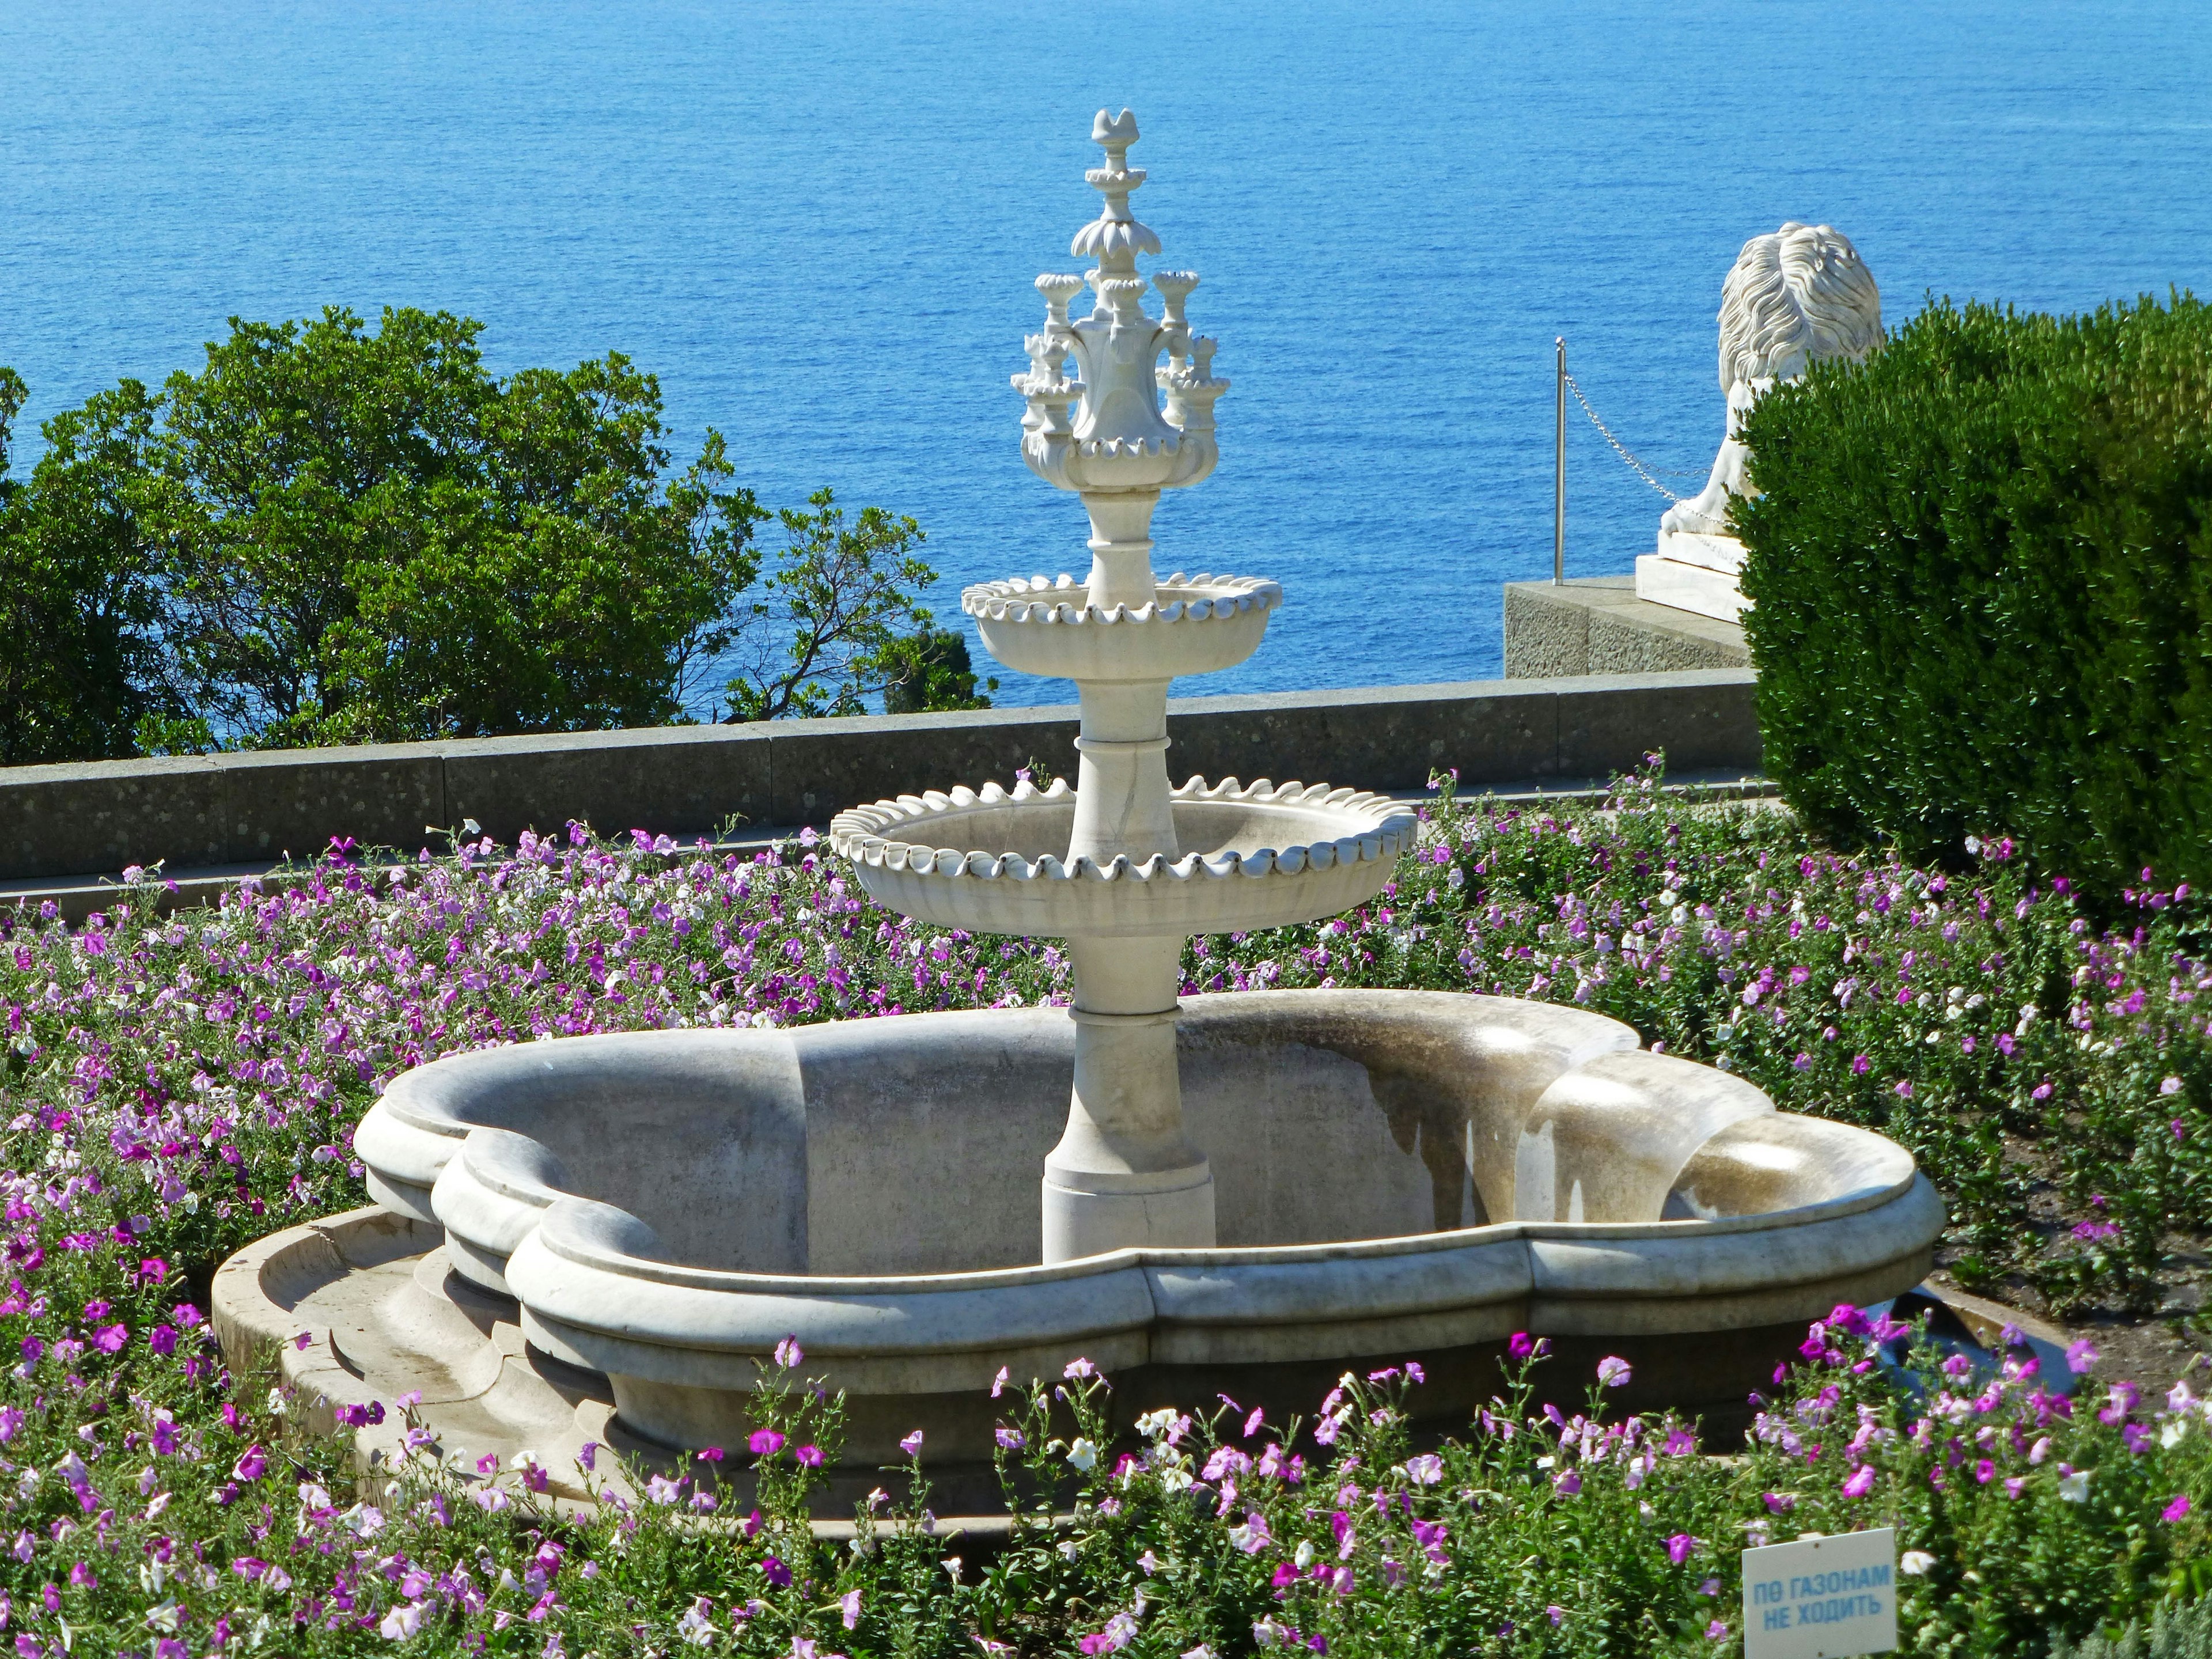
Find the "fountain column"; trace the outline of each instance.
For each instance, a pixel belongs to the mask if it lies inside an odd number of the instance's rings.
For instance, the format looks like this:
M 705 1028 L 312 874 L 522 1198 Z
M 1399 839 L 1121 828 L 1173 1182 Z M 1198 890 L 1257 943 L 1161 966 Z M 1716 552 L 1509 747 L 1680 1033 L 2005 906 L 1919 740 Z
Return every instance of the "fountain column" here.
M 1216 1237 L 1211 1166 L 1183 1130 L 1175 1034 L 1182 936 L 1139 938 L 1070 937 L 1077 1055 L 1068 1124 L 1046 1164 L 1042 1184 L 1042 1259 L 1047 1264 L 1131 1246 L 1212 1247 Z M 1181 855 L 1171 811 L 1166 761 L 1166 679 L 1121 682 L 1081 681 L 1077 807 L 1068 853 L 1106 867 L 1124 858 L 1132 866 Z M 1138 608 L 1156 603 L 1148 526 L 1158 490 L 1085 494 L 1091 524 L 1093 562 L 1086 586 L 1092 606 Z

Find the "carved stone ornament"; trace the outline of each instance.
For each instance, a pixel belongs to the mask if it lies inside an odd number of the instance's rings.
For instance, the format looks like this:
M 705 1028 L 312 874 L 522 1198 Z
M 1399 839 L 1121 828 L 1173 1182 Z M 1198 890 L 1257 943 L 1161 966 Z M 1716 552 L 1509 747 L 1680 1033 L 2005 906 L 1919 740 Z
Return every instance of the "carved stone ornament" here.
M 1812 362 L 1838 358 L 1863 359 L 1883 341 L 1880 295 L 1875 280 L 1849 239 L 1829 226 L 1790 222 L 1746 242 L 1724 282 L 1719 319 L 1719 381 L 1726 398 L 1725 435 L 1704 490 L 1668 507 L 1660 521 L 1657 552 L 1638 559 L 1638 596 L 1732 623 L 1744 605 L 1738 581 L 1743 548 L 1728 532 L 1729 499 L 1757 494 L 1747 475 L 1748 453 L 1739 437 L 1743 416 L 1770 386 L 1801 377 Z

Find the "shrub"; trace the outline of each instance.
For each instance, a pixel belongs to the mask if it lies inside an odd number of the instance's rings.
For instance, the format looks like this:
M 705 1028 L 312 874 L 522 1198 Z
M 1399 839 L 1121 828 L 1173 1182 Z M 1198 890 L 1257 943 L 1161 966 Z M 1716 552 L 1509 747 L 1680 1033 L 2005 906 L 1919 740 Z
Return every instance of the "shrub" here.
M 1808 823 L 1832 836 L 1893 839 L 1910 859 L 1956 858 L 1967 835 L 2010 834 L 2040 863 L 2111 894 L 2152 867 L 2170 882 L 2212 880 L 2212 310 L 2179 296 L 2063 319 L 1945 301 L 1927 307 L 1864 365 L 1826 364 L 1762 398 L 1745 422 L 1762 495 L 1737 506 L 1735 522 L 1748 550 L 1743 580 L 1768 765 Z

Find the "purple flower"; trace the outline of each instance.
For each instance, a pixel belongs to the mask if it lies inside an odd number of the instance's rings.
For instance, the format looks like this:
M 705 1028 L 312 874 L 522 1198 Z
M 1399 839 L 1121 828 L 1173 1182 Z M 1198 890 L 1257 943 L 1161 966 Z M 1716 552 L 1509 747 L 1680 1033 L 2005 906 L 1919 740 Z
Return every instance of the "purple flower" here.
M 1627 1385 L 1632 1380 L 1632 1370 L 1628 1361 L 1617 1356 L 1608 1356 L 1600 1361 L 1596 1369 L 1597 1378 L 1601 1384 L 1609 1388 L 1619 1388 Z
M 804 1352 L 796 1336 L 788 1335 L 776 1345 L 774 1352 L 774 1360 L 778 1366 L 786 1369 L 794 1369 L 804 1362 Z
M 2192 1505 L 2190 1498 L 2185 1494 L 2175 1497 L 2161 1511 L 2161 1520 L 2168 1523 L 2179 1522 L 2191 1512 Z
M 1672 1535 L 1665 1542 L 1669 1562 L 1678 1566 L 1685 1563 L 1700 1546 L 1700 1541 L 1690 1534 L 1684 1533 Z
M 790 1568 L 774 1554 L 769 1554 L 763 1559 L 761 1565 L 762 1574 L 772 1586 L 780 1589 L 789 1587 L 793 1582 L 793 1575 Z
M 768 1427 L 754 1431 L 749 1439 L 749 1449 L 755 1456 L 763 1458 L 773 1455 L 785 1445 L 785 1437 L 778 1431 Z
M 1001 1449 L 1011 1451 L 1019 1451 L 1026 1447 L 1025 1435 L 1019 1430 L 1001 1425 L 995 1430 L 996 1444 Z
M 918 1428 L 900 1440 L 899 1443 L 902 1452 L 909 1458 L 918 1457 L 924 1443 L 924 1432 Z
M 817 1446 L 809 1443 L 798 1446 L 793 1453 L 794 1459 L 800 1466 L 809 1468 L 818 1468 L 823 1465 L 824 1455 Z
M 2070 1344 L 2066 1352 L 2066 1358 L 2069 1370 L 2076 1375 L 2083 1374 L 2094 1368 L 2100 1358 L 2099 1351 L 2087 1338 L 2081 1338 Z

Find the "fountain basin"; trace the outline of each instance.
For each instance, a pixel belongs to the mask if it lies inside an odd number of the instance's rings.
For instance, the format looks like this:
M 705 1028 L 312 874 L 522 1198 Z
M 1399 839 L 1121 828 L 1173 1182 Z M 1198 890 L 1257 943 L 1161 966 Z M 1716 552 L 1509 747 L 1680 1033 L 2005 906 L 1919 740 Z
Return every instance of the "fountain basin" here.
M 1304 1410 L 1347 1365 L 1419 1357 L 1433 1378 L 1422 1403 L 1448 1421 L 1495 1388 L 1497 1352 L 1520 1329 L 1635 1359 L 1642 1403 L 1731 1407 L 1838 1301 L 1879 1301 L 1919 1281 L 1942 1225 L 1942 1205 L 1903 1150 L 1866 1131 L 1777 1113 L 1759 1090 L 1707 1067 L 1638 1050 L 1630 1029 L 1585 1011 L 1434 992 L 1272 992 L 1187 1000 L 1177 1037 L 1185 1114 L 1213 1160 L 1220 1241 L 1212 1249 L 1133 1249 L 1036 1266 L 1037 1166 L 1061 1127 L 1075 1039 L 1064 1010 L 926 1014 L 777 1030 L 658 1032 L 516 1046 L 442 1060 L 396 1080 L 358 1132 L 374 1195 L 396 1216 L 441 1230 L 455 1295 L 505 1301 L 535 1360 L 563 1376 L 603 1377 L 619 1423 L 645 1442 L 671 1447 L 741 1444 L 757 1362 L 790 1334 L 849 1400 L 853 1462 L 882 1463 L 916 1425 L 952 1461 L 988 1458 L 994 1374 L 1051 1375 L 1079 1353 L 1116 1374 L 1118 1410 L 1225 1393 L 1286 1413 Z
M 1272 611 L 1282 604 L 1282 589 L 1272 580 L 1205 574 L 1188 577 L 1178 572 L 1153 586 L 1154 599 L 1138 607 L 1094 605 L 1087 585 L 1064 573 L 1055 581 L 1042 576 L 973 585 L 963 591 L 963 611 L 975 618 L 987 649 L 1000 661 L 1030 674 L 1103 683 L 1154 681 L 1217 672 L 1241 664 L 1257 650 Z
M 1098 862 L 1085 856 L 1066 859 L 1079 796 L 1060 780 L 1042 791 L 1026 782 L 903 797 L 837 814 L 830 841 L 879 904 L 944 926 L 1014 934 L 1104 937 L 1178 936 L 1283 926 L 1340 913 L 1369 898 L 1389 879 L 1398 855 L 1414 846 L 1419 823 L 1413 812 L 1389 798 L 1320 784 L 1255 782 L 1247 787 L 1233 778 L 1212 785 L 1195 778 L 1170 793 L 1170 805 L 1181 856 Z

